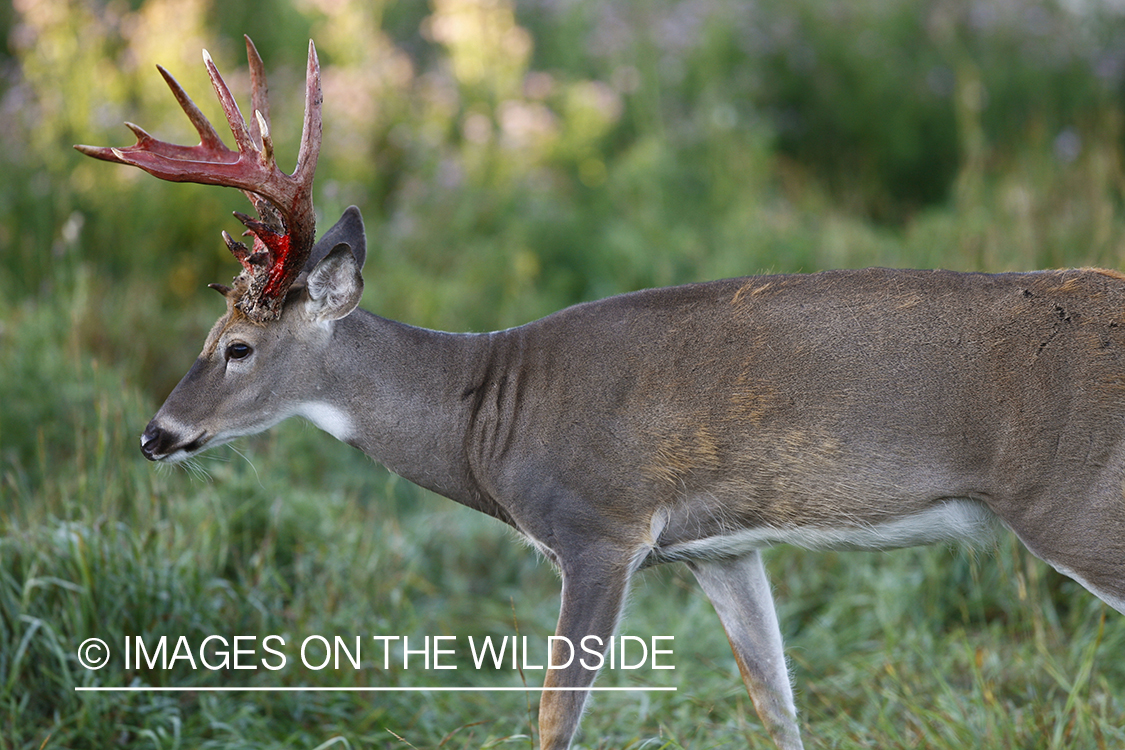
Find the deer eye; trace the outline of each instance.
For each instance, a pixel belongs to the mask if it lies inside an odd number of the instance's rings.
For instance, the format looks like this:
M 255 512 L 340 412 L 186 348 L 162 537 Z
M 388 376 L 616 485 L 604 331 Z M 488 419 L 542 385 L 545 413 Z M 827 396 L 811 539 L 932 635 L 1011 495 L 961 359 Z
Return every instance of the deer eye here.
M 252 348 L 247 344 L 240 342 L 235 342 L 228 345 L 225 352 L 225 356 L 227 360 L 240 360 L 249 356 L 252 352 Z

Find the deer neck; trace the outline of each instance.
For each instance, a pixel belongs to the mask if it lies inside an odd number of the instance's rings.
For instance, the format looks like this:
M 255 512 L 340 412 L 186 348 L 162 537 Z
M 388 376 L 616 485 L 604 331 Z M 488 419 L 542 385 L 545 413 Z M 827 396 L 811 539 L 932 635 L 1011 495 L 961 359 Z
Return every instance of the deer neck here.
M 487 358 L 488 335 L 447 333 L 408 326 L 358 309 L 335 324 L 334 341 L 322 365 L 328 386 L 321 391 L 330 395 L 302 413 L 320 427 L 357 448 L 393 472 L 425 488 L 472 507 L 481 508 L 482 501 L 470 474 L 466 457 L 466 437 L 471 418 L 472 402 L 464 397 Z

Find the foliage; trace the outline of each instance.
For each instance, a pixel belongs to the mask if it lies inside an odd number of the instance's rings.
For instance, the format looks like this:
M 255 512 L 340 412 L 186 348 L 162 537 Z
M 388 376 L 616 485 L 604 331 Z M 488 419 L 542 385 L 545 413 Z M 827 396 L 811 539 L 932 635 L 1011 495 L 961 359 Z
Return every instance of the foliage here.
M 136 433 L 185 369 L 221 303 L 201 287 L 235 271 L 218 233 L 246 203 L 236 192 L 165 183 L 76 155 L 70 143 L 127 144 L 126 119 L 175 142 L 195 137 L 152 65 L 169 67 L 214 122 L 221 122 L 198 55 L 207 46 L 239 97 L 248 90 L 240 34 L 253 35 L 270 71 L 275 138 L 282 163 L 297 147 L 306 38 L 314 37 L 324 66 L 325 136 L 316 199 L 323 224 L 354 202 L 364 210 L 370 238 L 366 308 L 418 325 L 475 331 L 516 325 L 574 302 L 637 288 L 751 273 L 881 265 L 993 270 L 1071 265 L 1122 266 L 1121 91 L 1125 18 L 1109 4 L 1052 2 L 735 0 L 620 2 L 274 0 L 246 5 L 198 0 L 19 0 L 0 8 L 7 45 L 0 56 L 0 441 L 0 750 L 48 747 L 399 747 L 526 747 L 533 732 L 528 698 L 518 694 L 76 694 L 74 685 L 162 685 L 161 670 L 81 669 L 75 649 L 88 636 L 287 633 L 550 634 L 558 607 L 555 575 L 497 524 L 406 485 L 325 436 L 292 423 L 183 471 L 156 472 L 136 455 Z M 886 555 L 774 552 L 769 559 L 811 747 L 1112 747 L 1124 744 L 1125 624 L 1075 586 L 1028 557 L 1009 538 L 994 555 L 921 549 Z M 624 632 L 675 634 L 677 694 L 598 694 L 584 722 L 583 747 L 767 746 L 714 614 L 684 570 L 671 566 L 642 575 Z M 339 684 L 338 673 L 254 672 L 251 685 Z M 176 685 L 247 684 L 245 674 L 176 673 Z M 520 684 L 520 676 L 462 670 L 470 685 Z M 406 671 L 374 670 L 379 684 L 417 685 Z

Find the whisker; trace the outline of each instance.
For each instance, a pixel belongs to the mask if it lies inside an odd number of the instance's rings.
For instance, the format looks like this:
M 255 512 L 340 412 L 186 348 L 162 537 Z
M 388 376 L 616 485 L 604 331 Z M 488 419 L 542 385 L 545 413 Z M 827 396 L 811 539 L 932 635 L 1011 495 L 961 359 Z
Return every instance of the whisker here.
M 213 482 L 213 476 L 207 471 L 199 460 L 193 457 L 182 462 L 185 469 L 191 477 L 193 481 L 198 478 L 201 482 L 208 483 Z
M 244 459 L 254 472 L 256 480 L 260 488 L 265 489 L 264 485 L 261 480 L 257 469 L 253 462 L 248 457 L 248 456 L 239 450 L 232 444 L 229 446 L 232 451 L 239 456 Z

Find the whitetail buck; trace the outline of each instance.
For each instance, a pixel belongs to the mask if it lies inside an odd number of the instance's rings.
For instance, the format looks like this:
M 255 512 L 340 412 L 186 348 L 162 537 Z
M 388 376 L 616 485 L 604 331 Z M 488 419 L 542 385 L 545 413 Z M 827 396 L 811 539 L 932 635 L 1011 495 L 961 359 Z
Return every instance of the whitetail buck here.
M 239 148 L 231 152 L 172 77 L 163 74 L 202 138 L 195 148 L 164 144 L 132 125 L 139 142 L 125 149 L 77 147 L 90 156 L 137 166 L 161 178 L 238 187 L 253 201 L 261 220 L 241 217 L 254 239 L 252 250 L 224 235 L 245 270 L 224 293 L 228 307 L 206 339 L 202 353 L 141 435 L 141 451 L 149 460 L 175 462 L 298 414 L 421 486 L 491 515 L 521 531 L 562 573 L 562 604 L 556 632 L 576 643 L 589 634 L 607 641 L 615 630 L 631 577 L 640 567 L 685 560 L 718 611 L 751 698 L 778 747 L 802 747 L 779 629 L 759 550 L 779 542 L 815 548 L 889 548 L 988 535 L 998 523 L 1013 530 L 1032 552 L 1125 614 L 1125 276 L 1111 271 L 1081 270 L 1002 274 L 872 270 L 745 278 L 636 292 L 576 306 L 512 330 L 470 336 L 418 329 L 358 310 L 366 239 L 354 207 L 315 244 L 311 185 L 321 134 L 318 60 L 310 43 L 304 133 L 296 173 L 286 176 L 274 165 L 261 60 L 248 40 L 255 112 L 248 126 L 209 57 L 205 61 Z M 596 674 L 577 665 L 548 672 L 539 718 L 542 748 L 568 748 L 586 700 L 588 688 Z

